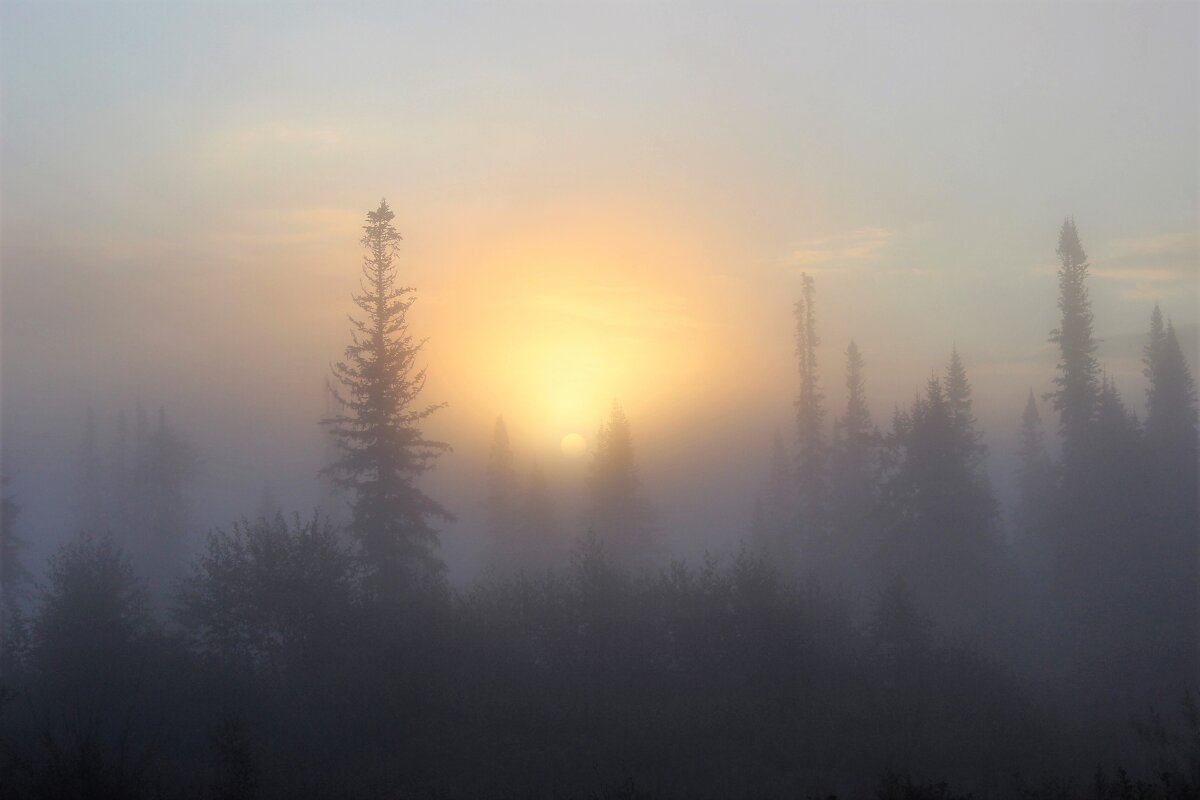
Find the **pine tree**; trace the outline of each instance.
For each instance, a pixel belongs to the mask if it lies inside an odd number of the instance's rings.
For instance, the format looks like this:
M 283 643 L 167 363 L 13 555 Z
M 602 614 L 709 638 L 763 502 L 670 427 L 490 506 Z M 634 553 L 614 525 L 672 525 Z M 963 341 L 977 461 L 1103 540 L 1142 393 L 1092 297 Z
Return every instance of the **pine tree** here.
M 1095 418 L 1099 396 L 1099 366 L 1095 358 L 1096 344 L 1093 334 L 1093 317 L 1087 287 L 1088 263 L 1073 220 L 1069 218 L 1062 224 L 1057 251 L 1061 264 L 1058 274 L 1060 295 L 1057 304 L 1062 313 L 1060 327 L 1052 332 L 1050 340 L 1060 347 L 1059 374 L 1055 377 L 1054 408 L 1059 414 L 1063 446 L 1064 471 L 1068 479 L 1073 479 L 1085 468 L 1087 433 Z
M 982 442 L 982 434 L 977 429 L 977 421 L 973 413 L 973 406 L 971 386 L 956 346 L 952 352 L 946 371 L 945 382 L 946 398 L 956 446 L 963 461 L 974 469 L 981 464 L 986 454 L 986 448 Z
M 881 562 L 885 569 L 904 576 L 925 606 L 954 625 L 980 625 L 993 610 L 1000 571 L 998 541 L 995 526 L 995 503 L 985 478 L 961 444 L 964 431 L 958 428 L 964 418 L 956 416 L 941 379 L 933 375 L 907 415 L 898 415 L 893 427 L 893 447 L 898 463 L 883 487 L 881 504 L 888 525 Z M 971 427 L 965 431 L 975 442 L 976 432 Z
M 799 556 L 809 561 L 809 567 L 820 569 L 829 543 L 825 542 L 827 507 L 827 447 L 822 428 L 824 413 L 822 404 L 823 396 L 819 384 L 816 348 L 820 343 L 816 328 L 815 303 L 815 283 L 806 273 L 802 278 L 802 298 L 795 304 L 796 334 L 796 351 L 800 381 L 800 391 L 796 401 L 797 437 L 797 498 L 802 550 L 807 545 L 811 552 Z
M 562 546 L 555 516 L 553 499 L 543 470 L 535 463 L 530 467 L 523 485 L 517 509 L 517 526 L 522 544 L 521 551 L 524 555 L 524 562 L 530 569 L 547 568 L 557 565 L 563 560 Z
M 589 483 L 591 498 L 591 528 L 618 562 L 628 565 L 644 565 L 656 550 L 653 513 L 642 493 L 635 461 L 629 421 L 619 404 L 614 401 L 607 423 L 601 426 L 597 436 Z
M 1172 451 L 1180 466 L 1194 459 L 1196 448 L 1197 413 L 1195 384 L 1179 344 L 1174 327 L 1169 321 L 1164 328 L 1161 311 L 1156 303 L 1152 316 L 1149 340 L 1144 350 L 1144 373 L 1148 379 L 1146 433 L 1153 445 L 1165 451 Z
M 392 224 L 395 215 L 384 200 L 377 209 L 368 213 L 361 242 L 367 251 L 362 266 L 362 291 L 352 297 L 364 316 L 353 320 L 352 342 L 345 350 L 345 359 L 334 366 L 333 373 L 339 384 L 338 399 L 345 411 L 323 421 L 338 439 L 338 459 L 325 469 L 339 488 L 352 492 L 350 532 L 357 541 L 369 575 L 369 588 L 377 597 L 394 597 L 417 579 L 443 574 L 444 566 L 434 553 L 439 537 L 432 521 L 452 519 L 448 511 L 418 488 L 416 482 L 450 446 L 426 439 L 418 424 L 442 405 L 416 406 L 425 381 L 425 371 L 414 364 L 425 342 L 414 340 L 408 330 L 407 313 L 415 299 L 413 288 L 397 283 L 395 260 L 400 235 Z
M 879 437 L 874 431 L 866 398 L 863 358 L 855 342 L 851 341 L 846 350 L 846 380 L 847 397 L 845 411 L 836 424 L 837 435 L 831 449 L 831 523 L 835 548 L 840 557 L 841 566 L 838 577 L 843 581 L 852 581 L 864 573 L 865 562 L 870 554 L 869 535 L 877 491 Z
M 1196 388 L 1172 323 L 1164 324 L 1157 304 L 1152 315 L 1149 339 L 1144 352 L 1148 385 L 1145 429 L 1150 467 L 1147 484 L 1154 525 L 1155 546 L 1160 561 L 1153 566 L 1155 586 L 1161 590 L 1161 606 L 1156 613 L 1168 641 L 1155 644 L 1164 654 L 1163 665 L 1180 677 L 1194 676 L 1200 663 L 1200 609 L 1197 588 L 1200 584 L 1200 507 L 1198 466 Z
M 1053 548 L 1049 538 L 1052 533 L 1051 519 L 1054 481 L 1054 468 L 1046 449 L 1043 425 L 1033 393 L 1031 389 L 1022 415 L 1019 436 L 1017 479 L 1018 499 L 1016 518 L 1018 532 L 1016 537 L 1017 545 L 1034 571 L 1040 574 L 1049 566 Z
M 793 529 L 796 521 L 794 470 L 782 435 L 777 431 L 773 437 L 766 484 L 756 499 L 749 530 L 750 539 L 760 550 L 775 559 L 784 558 L 790 551 L 795 537 Z

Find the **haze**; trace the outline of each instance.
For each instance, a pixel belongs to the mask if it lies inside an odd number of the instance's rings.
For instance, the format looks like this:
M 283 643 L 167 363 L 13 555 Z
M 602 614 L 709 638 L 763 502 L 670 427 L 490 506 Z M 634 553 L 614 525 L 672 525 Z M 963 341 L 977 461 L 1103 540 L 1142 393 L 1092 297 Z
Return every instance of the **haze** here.
M 565 553 L 585 532 L 594 454 L 615 400 L 628 418 L 639 478 L 666 555 L 692 561 L 737 551 L 769 491 L 773 437 L 795 451 L 799 391 L 795 309 L 808 275 L 815 284 L 817 374 L 828 426 L 844 412 L 847 344 L 861 349 L 870 417 L 883 432 L 958 352 L 969 377 L 1002 541 L 1018 538 L 1018 428 L 1031 391 L 1057 458 L 1055 391 L 1061 230 L 1073 218 L 1090 263 L 1088 283 L 1101 369 L 1139 420 L 1147 419 L 1143 350 L 1154 304 L 1172 324 L 1193 375 L 1197 364 L 1200 182 L 1200 13 L 1195 3 L 209 3 L 3 3 L 0 53 L 0 465 L 19 504 L 24 563 L 39 577 L 46 558 L 80 531 L 80 447 L 90 412 L 103 450 L 115 439 L 117 415 L 160 411 L 198 458 L 187 492 L 188 553 L 200 552 L 206 532 L 267 510 L 348 512 L 318 474 L 330 461 L 328 382 L 350 339 L 351 294 L 359 290 L 364 217 L 386 198 L 400 235 L 397 280 L 416 289 L 408 324 L 428 376 L 419 403 L 446 403 L 421 428 L 452 447 L 418 483 L 457 518 L 437 526 L 451 587 L 465 591 L 496 566 L 488 531 L 489 453 L 498 416 L 505 421 L 518 472 L 545 471 Z

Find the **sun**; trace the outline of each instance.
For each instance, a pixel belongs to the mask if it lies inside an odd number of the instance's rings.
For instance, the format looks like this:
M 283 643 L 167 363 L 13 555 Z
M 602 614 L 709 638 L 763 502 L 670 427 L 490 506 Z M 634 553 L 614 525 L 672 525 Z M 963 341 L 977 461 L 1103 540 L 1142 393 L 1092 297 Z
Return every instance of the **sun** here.
M 570 433 L 562 438 L 560 445 L 563 454 L 570 458 L 577 458 L 582 456 L 587 452 L 588 446 L 586 439 L 581 435 L 577 433 Z

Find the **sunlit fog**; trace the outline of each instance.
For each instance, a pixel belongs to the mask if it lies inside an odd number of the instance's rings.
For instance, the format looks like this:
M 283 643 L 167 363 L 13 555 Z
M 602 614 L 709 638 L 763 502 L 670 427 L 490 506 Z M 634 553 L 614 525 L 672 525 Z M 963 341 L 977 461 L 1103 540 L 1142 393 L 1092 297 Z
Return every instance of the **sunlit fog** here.
M 1200 797 L 1200 608 L 1196 390 L 1200 253 L 1200 15 L 1195 2 L 705 3 L 4 2 L 0 7 L 0 621 L 0 797 L 345 798 L 1007 797 L 1166 800 Z

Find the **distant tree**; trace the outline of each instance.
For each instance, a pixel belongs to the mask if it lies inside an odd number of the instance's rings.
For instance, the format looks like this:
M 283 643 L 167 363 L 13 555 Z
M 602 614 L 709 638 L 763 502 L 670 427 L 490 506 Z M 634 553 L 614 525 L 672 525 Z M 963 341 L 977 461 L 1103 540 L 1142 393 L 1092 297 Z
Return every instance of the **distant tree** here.
M 820 388 L 816 348 L 820 343 L 816 326 L 815 303 L 815 284 L 811 276 L 804 274 L 802 278 L 801 299 L 795 303 L 796 343 L 800 388 L 796 403 L 797 435 L 797 496 L 801 543 L 799 549 L 809 548 L 811 552 L 797 554 L 813 569 L 820 569 L 827 554 L 826 530 L 827 520 L 827 484 L 828 450 L 823 431 L 823 394 Z
M 619 404 L 614 401 L 607 421 L 598 432 L 589 481 L 591 501 L 590 526 L 614 559 L 625 565 L 644 564 L 656 551 L 654 515 L 642 491 L 635 459 L 629 421 Z
M 332 524 L 316 515 L 303 521 L 298 515 L 290 524 L 280 512 L 251 522 L 234 523 L 230 530 L 215 529 L 208 536 L 206 549 L 196 560 L 180 588 L 175 613 L 191 646 L 200 652 L 274 672 L 311 663 L 316 658 L 331 658 L 344 631 L 353 603 L 354 573 L 352 557 L 343 547 Z
M 9 490 L 9 480 L 7 476 L 0 476 L 0 670 L 6 670 L 10 665 L 11 660 L 16 658 L 23 643 L 24 626 L 19 602 L 32 578 L 19 558 L 26 543 L 16 534 L 16 523 L 19 512 L 19 506 Z
M 982 443 L 982 434 L 977 428 L 977 421 L 973 413 L 972 390 L 963 363 L 956 347 L 952 351 L 945 375 L 945 385 L 946 397 L 955 446 L 959 451 L 959 458 L 974 469 L 980 466 L 986 454 L 986 448 Z
M 187 487 L 194 476 L 198 462 L 194 447 L 170 426 L 164 409 L 160 407 L 155 428 L 149 435 L 146 446 L 145 494 L 147 505 L 144 511 L 150 542 L 151 570 L 157 573 L 172 575 L 180 568 L 189 525 Z
M 951 401 L 937 376 L 928 381 L 925 394 L 919 397 L 908 414 L 898 416 L 892 432 L 892 447 L 898 450 L 897 464 L 882 488 L 881 508 L 887 525 L 882 562 L 886 570 L 903 578 L 912 588 L 918 600 L 936 619 L 954 625 L 986 627 L 990 622 L 1001 572 L 995 501 L 973 451 L 963 446 L 964 441 L 978 441 L 974 427 L 963 427 L 964 397 Z
M 1026 563 L 1037 573 L 1044 573 L 1049 566 L 1054 548 L 1050 538 L 1053 534 L 1052 521 L 1055 481 L 1054 466 L 1047 452 L 1043 425 L 1034 395 L 1031 389 L 1022 415 L 1019 433 L 1017 480 L 1018 496 L 1016 514 L 1016 543 Z
M 64 545 L 49 559 L 45 583 L 41 588 L 33 621 L 33 654 L 41 668 L 57 672 L 70 671 L 70 677 L 88 684 L 106 679 L 103 674 L 93 675 L 99 664 L 110 665 L 147 637 L 153 629 L 146 586 L 136 575 L 128 555 L 108 536 L 96 537 L 89 533 L 82 533 Z
M 368 213 L 364 230 L 363 291 L 352 298 L 364 316 L 353 320 L 352 343 L 346 348 L 345 359 L 335 365 L 333 372 L 340 386 L 337 398 L 345 410 L 323 421 L 338 440 L 338 459 L 325 469 L 339 487 L 352 493 L 350 531 L 360 545 L 373 595 L 394 596 L 420 579 L 441 576 L 445 565 L 434 555 L 439 539 L 433 521 L 453 519 L 451 513 L 417 487 L 416 482 L 449 447 L 446 443 L 426 439 L 418 424 L 442 405 L 416 406 L 425 382 L 425 370 L 415 365 L 424 342 L 414 340 L 408 329 L 407 313 L 415 299 L 413 288 L 397 284 L 395 260 L 400 235 L 392 224 L 395 215 L 384 200 L 376 210 Z
M 771 451 L 766 482 L 756 498 L 749 531 L 749 539 L 759 551 L 773 558 L 777 563 L 791 553 L 794 546 L 795 534 L 794 528 L 797 523 L 796 508 L 796 488 L 794 466 L 787 451 L 783 436 L 777 430 L 772 439 Z
M 1058 307 L 1061 311 L 1060 327 L 1052 332 L 1050 340 L 1059 346 L 1060 357 L 1053 395 L 1054 407 L 1059 414 L 1065 476 L 1069 481 L 1085 470 L 1086 450 L 1089 429 L 1095 418 L 1099 396 L 1099 366 L 1095 358 L 1096 342 L 1093 336 L 1093 316 L 1087 288 L 1088 263 L 1073 219 L 1067 218 L 1061 227 L 1057 252 L 1060 259 Z
M 489 560 L 496 566 L 512 566 L 513 559 L 519 556 L 517 552 L 517 483 L 514 456 L 503 417 L 497 417 L 493 432 L 493 440 L 489 453 L 487 469 L 487 495 L 484 501 L 486 516 L 487 549 L 490 554 Z
M 1153 549 L 1160 554 L 1155 585 L 1162 592 L 1158 614 L 1168 644 L 1160 643 L 1158 647 L 1176 652 L 1171 669 L 1179 675 L 1195 675 L 1200 669 L 1200 609 L 1197 588 L 1200 584 L 1200 478 L 1198 464 L 1196 389 L 1173 325 L 1168 321 L 1164 327 L 1161 311 L 1156 304 L 1152 315 L 1150 332 L 1144 352 L 1145 373 L 1148 381 L 1145 431 L 1150 467 L 1146 480 L 1153 523 L 1149 528 L 1158 541 Z
M 1161 311 L 1156 303 L 1153 311 L 1148 342 L 1144 350 L 1144 373 L 1148 379 L 1146 433 L 1152 445 L 1177 462 L 1176 466 L 1194 465 L 1197 445 L 1197 416 L 1195 383 L 1183 354 L 1173 325 L 1169 321 L 1164 328 Z
M 522 487 L 516 510 L 517 526 L 522 543 L 525 563 L 531 568 L 544 568 L 556 565 L 562 560 L 562 544 L 556 520 L 553 498 L 543 470 L 535 463 L 530 468 Z
M 839 556 L 839 580 L 846 581 L 862 575 L 870 549 L 868 539 L 872 526 L 878 489 L 880 437 L 873 428 L 866 398 L 863 358 L 855 342 L 851 341 L 845 353 L 847 398 L 844 412 L 837 422 L 838 435 L 831 450 L 831 525 L 834 549 Z

